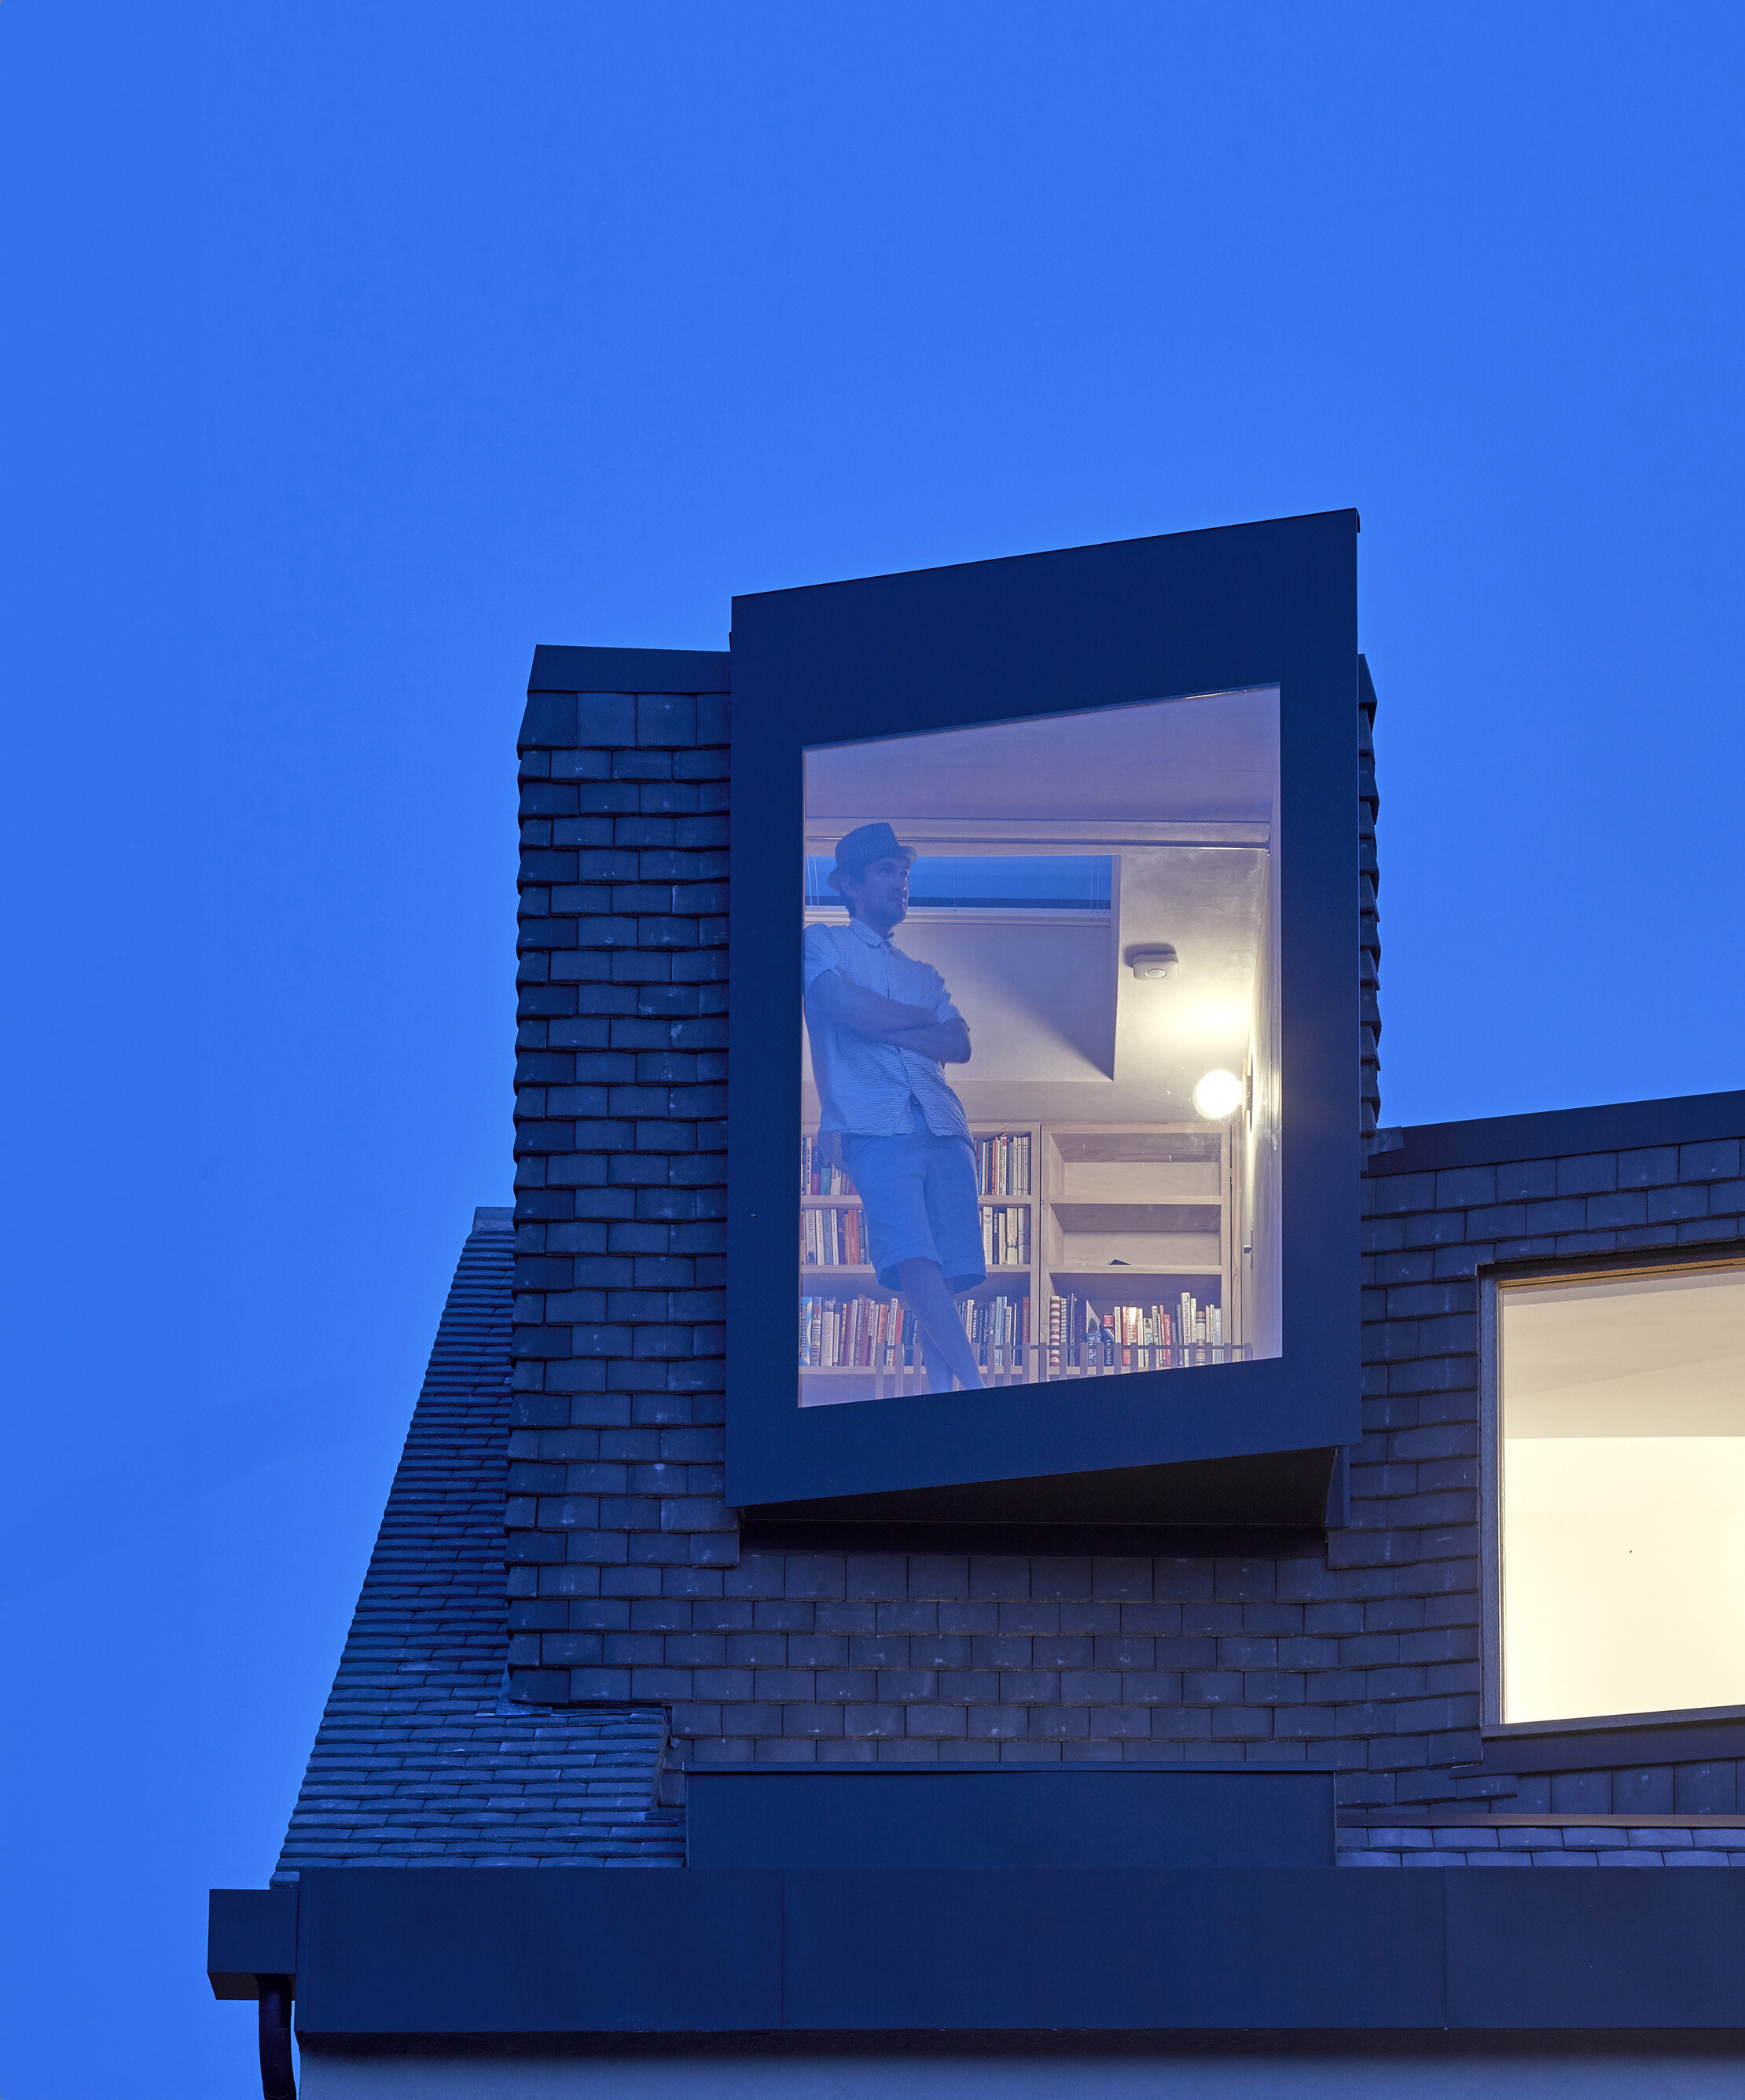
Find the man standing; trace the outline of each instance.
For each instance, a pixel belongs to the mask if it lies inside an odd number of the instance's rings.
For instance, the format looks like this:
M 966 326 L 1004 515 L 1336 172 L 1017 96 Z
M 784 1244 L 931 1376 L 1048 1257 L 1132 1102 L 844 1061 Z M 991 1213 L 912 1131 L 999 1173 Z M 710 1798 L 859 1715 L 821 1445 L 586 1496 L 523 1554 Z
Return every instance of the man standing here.
M 802 955 L 806 1012 L 821 1106 L 820 1141 L 839 1146 L 842 1162 L 861 1198 L 872 1263 L 884 1288 L 899 1291 L 926 1339 L 926 1354 L 965 1388 L 980 1388 L 981 1375 L 953 1298 L 985 1280 L 975 1158 L 966 1118 L 941 1067 L 970 1059 L 970 1032 L 937 971 L 896 950 L 889 937 L 907 914 L 909 872 L 916 852 L 900 845 L 888 823 L 864 824 L 839 841 L 829 881 L 848 904 L 847 925 L 806 929 Z

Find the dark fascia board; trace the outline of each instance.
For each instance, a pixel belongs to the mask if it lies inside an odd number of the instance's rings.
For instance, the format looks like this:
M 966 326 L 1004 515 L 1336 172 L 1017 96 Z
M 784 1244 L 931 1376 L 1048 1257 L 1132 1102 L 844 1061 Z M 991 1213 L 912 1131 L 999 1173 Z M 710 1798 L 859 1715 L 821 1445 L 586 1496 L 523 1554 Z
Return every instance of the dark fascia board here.
M 1345 511 L 738 598 L 734 608 L 735 829 L 758 848 L 736 857 L 731 909 L 733 1125 L 729 1171 L 727 1500 L 771 1519 L 794 1505 L 975 1486 L 983 1520 L 1036 1521 L 1038 1481 L 1332 1448 L 1360 1438 L 1356 1207 L 1348 1194 L 1359 1171 L 1358 1000 L 1356 513 Z M 801 1096 L 800 960 L 793 904 L 803 840 L 802 752 L 807 747 L 1276 683 L 1281 692 L 1284 1289 L 1283 1358 L 1097 1380 L 1090 1393 L 1062 1383 L 800 1410 L 794 1363 L 793 1134 Z M 1268 1520 L 1315 1523 L 1325 1515 L 1326 1467 L 1300 1507 Z M 1244 1513 L 1225 1501 L 1214 1511 L 1176 1513 L 1226 1521 Z M 912 1515 L 886 1501 L 879 1514 L 901 1521 Z
M 298 1967 L 298 1890 L 294 1884 L 260 1890 L 214 1890 L 209 1895 L 208 1973 L 214 1997 L 222 2000 L 257 1999 L 262 1978 L 294 1975 Z
M 298 2031 L 329 2035 L 700 2032 L 777 2029 L 782 2026 L 782 1877 L 775 1873 L 607 1872 L 580 1867 L 572 1870 L 337 1868 L 306 1871 L 301 1880 Z
M 1745 2026 L 1736 1965 L 1745 1950 L 1745 1891 L 1731 1873 L 1500 1873 L 1445 1869 L 1447 2016 L 1450 2027 L 1503 2030 L 1559 2027 L 1590 2030 L 1647 2027 L 1711 2028 Z M 1552 1896 L 1546 1886 L 1553 1882 L 1576 1894 Z M 1703 1884 L 1685 1895 L 1685 1883 Z
M 1737 1980 L 1745 1961 L 1745 1874 L 1491 1873 L 1467 1868 L 1394 1872 L 1331 1869 L 745 1873 L 695 1869 L 638 1874 L 500 1869 L 319 1870 L 303 1877 L 298 2034 L 314 2046 L 388 2037 L 915 2032 L 1397 2032 L 1438 2028 L 1584 2032 L 1745 2028 Z
M 687 1865 L 692 1868 L 816 1871 L 987 1868 L 1081 1870 L 1334 1867 L 1336 1775 L 1330 1767 L 1073 1761 L 1059 1764 L 956 1762 L 948 1767 L 719 1765 L 695 1767 L 687 1776 Z
M 1603 1152 L 1708 1142 L 1745 1135 L 1745 1092 L 1726 1092 L 1405 1127 L 1389 1134 L 1400 1141 L 1394 1148 L 1372 1154 L 1367 1168 L 1372 1177 Z
M 728 651 L 646 649 L 539 645 L 536 648 L 528 687 L 528 692 L 683 693 L 727 693 L 731 689 Z

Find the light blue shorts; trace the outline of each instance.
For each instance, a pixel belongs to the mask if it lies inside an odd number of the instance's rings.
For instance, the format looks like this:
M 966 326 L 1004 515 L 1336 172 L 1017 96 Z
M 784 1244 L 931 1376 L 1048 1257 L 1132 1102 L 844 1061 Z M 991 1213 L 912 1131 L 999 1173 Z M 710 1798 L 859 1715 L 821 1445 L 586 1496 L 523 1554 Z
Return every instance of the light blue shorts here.
M 975 1154 L 966 1138 L 935 1136 L 923 1126 L 907 1134 L 890 1136 L 845 1134 L 841 1143 L 848 1171 L 864 1202 L 870 1258 L 884 1288 L 899 1288 L 899 1267 L 907 1260 L 920 1258 L 937 1263 L 949 1290 L 961 1293 L 985 1280 Z

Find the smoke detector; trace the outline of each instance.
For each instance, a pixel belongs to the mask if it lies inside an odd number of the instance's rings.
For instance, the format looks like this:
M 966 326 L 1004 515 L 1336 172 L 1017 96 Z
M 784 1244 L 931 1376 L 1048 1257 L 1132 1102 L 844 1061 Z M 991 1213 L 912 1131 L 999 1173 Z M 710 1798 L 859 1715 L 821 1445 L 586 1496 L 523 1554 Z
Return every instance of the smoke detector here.
M 1161 980 L 1173 975 L 1178 966 L 1178 956 L 1173 946 L 1167 944 L 1139 948 L 1130 951 L 1128 960 L 1136 978 L 1142 980 Z

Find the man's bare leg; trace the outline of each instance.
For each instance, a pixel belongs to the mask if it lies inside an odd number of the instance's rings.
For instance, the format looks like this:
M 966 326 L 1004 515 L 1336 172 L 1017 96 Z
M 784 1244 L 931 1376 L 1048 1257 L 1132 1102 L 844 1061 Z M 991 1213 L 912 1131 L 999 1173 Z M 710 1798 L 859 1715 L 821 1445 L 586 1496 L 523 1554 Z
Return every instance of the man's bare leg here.
M 965 1389 L 981 1389 L 983 1381 L 974 1350 L 965 1331 L 954 1299 L 946 1286 L 938 1263 L 922 1258 L 913 1258 L 898 1265 L 901 1293 L 925 1333 L 929 1356 L 946 1366 Z

